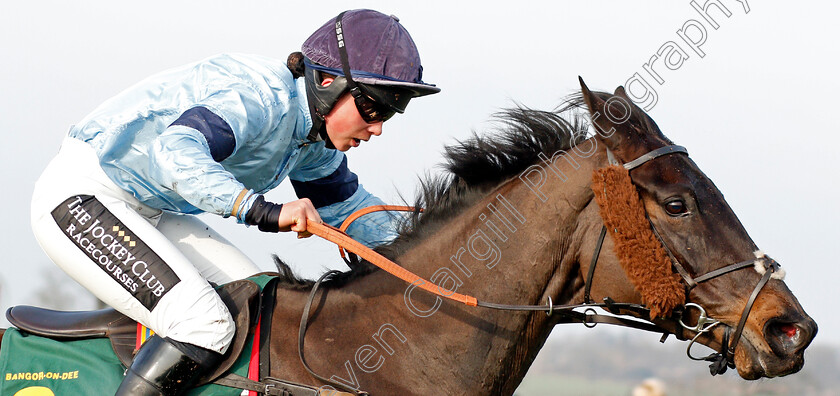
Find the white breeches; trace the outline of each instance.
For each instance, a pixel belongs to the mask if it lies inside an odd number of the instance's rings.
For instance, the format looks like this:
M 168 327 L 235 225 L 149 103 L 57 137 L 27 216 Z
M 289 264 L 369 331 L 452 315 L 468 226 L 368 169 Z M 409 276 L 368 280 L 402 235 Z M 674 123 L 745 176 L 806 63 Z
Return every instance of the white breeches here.
M 94 150 L 87 143 L 66 137 L 59 153 L 50 163 L 36 184 L 32 204 L 32 228 L 39 243 L 48 256 L 68 274 L 102 301 L 153 330 L 161 336 L 223 353 L 227 350 L 235 330 L 231 315 L 208 281 L 221 284 L 260 272 L 259 268 L 243 253 L 195 216 L 175 214 L 152 208 L 137 201 L 132 194 L 121 189 L 110 180 L 101 168 Z

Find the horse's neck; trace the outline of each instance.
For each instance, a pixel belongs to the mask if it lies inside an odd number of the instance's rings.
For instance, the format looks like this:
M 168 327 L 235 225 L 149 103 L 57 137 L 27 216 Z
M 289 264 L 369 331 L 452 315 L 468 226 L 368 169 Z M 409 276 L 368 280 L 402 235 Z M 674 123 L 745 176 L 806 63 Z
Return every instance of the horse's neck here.
M 547 297 L 560 295 L 569 300 L 575 291 L 562 289 L 581 288 L 577 263 L 579 240 L 577 218 L 590 199 L 589 183 L 591 172 L 588 164 L 578 163 L 579 169 L 560 160 L 556 165 L 568 177 L 564 180 L 545 168 L 546 181 L 540 189 L 545 201 L 530 187 L 518 179 L 514 179 L 453 219 L 433 235 L 397 259 L 401 264 L 443 287 L 490 302 L 509 304 L 545 304 Z M 456 394 L 511 394 L 519 383 L 551 330 L 551 319 L 542 313 L 524 313 L 468 307 L 445 301 L 434 311 L 436 301 L 418 289 L 411 290 L 404 285 L 392 303 L 410 319 L 406 326 L 422 329 L 412 356 L 397 377 L 414 381 L 420 371 L 435 381 L 431 389 L 444 389 Z M 422 380 L 412 385 L 413 389 L 429 387 Z M 569 301 L 554 301 L 559 305 Z
M 383 394 L 461 394 L 465 395 L 512 394 L 519 383 L 551 330 L 552 319 L 543 314 L 499 311 L 467 306 L 443 300 L 411 286 L 379 270 L 331 292 L 313 316 L 307 337 L 307 358 L 322 375 Z M 561 160 L 555 165 L 567 176 L 565 180 L 544 168 L 545 183 L 539 188 L 543 198 L 519 179 L 512 180 L 457 216 L 396 260 L 401 265 L 440 286 L 490 302 L 509 304 L 544 304 L 548 296 L 563 296 L 556 304 L 563 304 L 576 292 L 563 289 L 582 287 L 577 264 L 579 237 L 578 216 L 590 199 L 589 182 L 592 166 L 585 160 L 577 164 L 579 169 Z M 287 361 L 295 358 L 293 340 L 281 336 L 274 339 L 283 345 L 271 359 L 286 367 L 275 375 L 306 381 L 311 379 Z M 275 319 L 275 324 L 285 328 L 274 331 L 292 333 L 294 315 Z M 298 296 L 280 303 L 295 309 L 304 300 Z

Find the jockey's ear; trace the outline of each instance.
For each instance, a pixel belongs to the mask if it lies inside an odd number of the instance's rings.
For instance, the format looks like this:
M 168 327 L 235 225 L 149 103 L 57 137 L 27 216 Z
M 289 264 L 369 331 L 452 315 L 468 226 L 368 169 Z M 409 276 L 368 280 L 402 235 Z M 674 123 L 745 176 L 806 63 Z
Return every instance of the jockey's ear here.
M 579 77 L 584 101 L 588 107 L 593 125 L 597 133 L 597 138 L 616 154 L 618 158 L 624 162 L 628 162 L 653 148 L 671 144 L 663 135 L 653 120 L 629 98 L 623 87 L 619 86 L 613 95 L 602 92 L 591 92 L 583 80 Z

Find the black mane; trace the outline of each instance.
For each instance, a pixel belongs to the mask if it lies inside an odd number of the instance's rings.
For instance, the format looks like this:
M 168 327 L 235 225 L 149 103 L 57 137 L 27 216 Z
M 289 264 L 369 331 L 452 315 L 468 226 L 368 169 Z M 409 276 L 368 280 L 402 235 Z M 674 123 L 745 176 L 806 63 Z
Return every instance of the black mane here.
M 582 102 L 581 97 L 573 97 L 557 110 L 553 111 L 534 110 L 520 105 L 510 109 L 506 109 L 494 115 L 498 127 L 490 133 L 482 136 L 474 132 L 471 138 L 445 147 L 445 168 L 448 172 L 421 180 L 420 190 L 412 206 L 425 209 L 423 213 L 413 212 L 401 222 L 398 237 L 391 243 L 379 247 L 375 250 L 389 259 L 394 259 L 416 244 L 435 232 L 447 221 L 500 185 L 538 161 L 538 154 L 543 153 L 549 156 L 559 150 L 567 150 L 587 137 L 588 122 L 573 111 L 580 107 Z M 366 262 L 351 266 L 351 270 L 336 276 L 323 284 L 335 288 L 377 269 Z M 275 257 L 275 261 L 289 288 L 310 287 L 315 282 L 298 279 L 287 266 Z

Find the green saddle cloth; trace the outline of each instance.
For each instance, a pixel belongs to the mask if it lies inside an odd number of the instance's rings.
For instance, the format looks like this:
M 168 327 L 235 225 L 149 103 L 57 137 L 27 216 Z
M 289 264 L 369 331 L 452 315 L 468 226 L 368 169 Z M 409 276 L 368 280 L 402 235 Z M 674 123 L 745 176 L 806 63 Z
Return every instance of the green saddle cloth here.
M 113 351 L 109 338 L 100 338 L 66 341 L 59 341 L 22 332 L 15 328 L 8 328 L 4 334 L 0 348 L 0 396 L 110 396 L 116 392 L 124 376 L 125 369 Z M 189 391 L 188 396 L 239 396 L 242 390 L 213 384 L 209 384 Z M 252 339 L 247 342 L 240 356 L 230 371 L 246 377 L 253 343 Z M 264 275 L 249 279 L 256 282 L 262 288 L 270 278 Z

